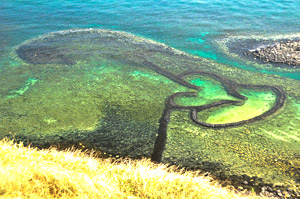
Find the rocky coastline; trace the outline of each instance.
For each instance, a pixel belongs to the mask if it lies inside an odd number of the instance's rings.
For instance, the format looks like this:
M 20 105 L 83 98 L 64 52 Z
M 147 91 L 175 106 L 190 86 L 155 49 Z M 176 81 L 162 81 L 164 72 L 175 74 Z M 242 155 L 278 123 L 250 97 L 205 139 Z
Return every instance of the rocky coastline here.
M 254 50 L 250 50 L 244 54 L 255 56 L 254 57 L 254 59 L 258 59 L 257 58 L 266 63 L 271 63 L 284 64 L 295 67 L 300 67 L 300 40 L 296 40 L 294 41 L 282 41 L 273 45 L 270 45 L 260 48 Z

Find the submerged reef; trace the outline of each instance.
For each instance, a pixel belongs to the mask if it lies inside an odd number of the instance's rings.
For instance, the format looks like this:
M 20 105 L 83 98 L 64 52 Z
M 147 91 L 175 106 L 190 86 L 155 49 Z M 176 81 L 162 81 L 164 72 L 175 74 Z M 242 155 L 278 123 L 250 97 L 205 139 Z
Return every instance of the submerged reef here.
M 297 41 L 289 41 L 281 42 L 271 46 L 268 46 L 254 50 L 248 51 L 252 54 L 257 58 L 258 58 L 264 62 L 278 63 L 296 66 L 300 66 L 300 42 L 299 40 Z
M 64 55 L 66 54 L 65 53 L 58 49 L 54 47 L 45 45 L 40 45 L 40 46 L 36 44 L 28 45 L 24 45 L 20 46 L 16 51 L 16 52 L 20 58 L 29 63 L 34 64 L 61 64 L 72 65 L 76 63 Z
M 101 152 L 106 156 L 141 158 L 152 156 L 152 160 L 173 164 L 187 168 L 194 168 L 209 172 L 217 178 L 222 180 L 232 176 L 232 184 L 250 189 L 254 188 L 258 192 L 266 185 L 274 188 L 299 190 L 300 168 L 299 154 L 300 148 L 300 94 L 297 89 L 300 85 L 299 81 L 261 73 L 250 72 L 184 53 L 169 46 L 124 32 L 96 29 L 80 29 L 55 32 L 26 41 L 15 48 L 14 52 L 5 59 L 7 64 L 0 73 L 0 121 L 0 137 L 8 137 L 42 148 L 54 145 L 63 148 L 74 146 L 84 149 L 93 149 Z M 242 183 L 248 179 L 248 186 Z M 28 80 L 36 82 L 29 85 Z

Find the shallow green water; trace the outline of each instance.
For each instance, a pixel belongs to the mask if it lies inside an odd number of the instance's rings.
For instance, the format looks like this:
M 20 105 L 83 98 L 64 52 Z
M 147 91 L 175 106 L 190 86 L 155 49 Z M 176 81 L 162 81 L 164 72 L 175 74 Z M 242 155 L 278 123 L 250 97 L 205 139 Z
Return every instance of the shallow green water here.
M 211 81 L 199 78 L 198 79 L 194 79 L 189 82 L 200 87 L 201 88 L 198 92 L 196 97 L 180 97 L 176 98 L 175 102 L 180 105 L 185 106 L 198 106 L 211 103 L 221 99 L 236 99 L 227 94 L 222 85 L 219 84 Z
M 272 105 L 273 105 L 275 101 L 275 97 L 272 93 L 262 92 L 257 92 L 250 91 L 242 93 L 244 95 L 249 99 L 245 102 L 245 104 L 241 106 L 229 107 L 211 112 L 209 117 L 207 118 L 206 122 L 211 123 L 228 123 L 235 122 L 248 119 L 253 118 L 257 116 L 270 109 Z

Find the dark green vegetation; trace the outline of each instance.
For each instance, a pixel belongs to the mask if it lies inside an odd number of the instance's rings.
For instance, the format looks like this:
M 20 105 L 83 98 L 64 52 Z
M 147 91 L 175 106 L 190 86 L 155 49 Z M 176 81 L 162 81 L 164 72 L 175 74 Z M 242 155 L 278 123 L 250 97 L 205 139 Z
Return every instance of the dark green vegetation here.
M 54 144 L 63 147 L 73 145 L 86 148 L 92 148 L 114 156 L 150 157 L 153 151 L 156 138 L 166 142 L 156 144 L 159 154 L 154 159 L 191 168 L 199 168 L 205 171 L 209 171 L 221 179 L 227 178 L 241 182 L 248 180 L 247 188 L 267 185 L 286 187 L 299 191 L 300 167 L 300 104 L 299 81 L 270 75 L 245 71 L 186 54 L 162 44 L 126 33 L 113 31 L 89 29 L 85 30 L 75 30 L 53 33 L 26 42 L 18 47 L 6 59 L 0 75 L 1 86 L 0 91 L 0 127 L 1 137 L 9 136 L 40 147 L 46 147 Z M 49 47 L 55 54 L 47 55 L 47 51 L 37 55 L 35 46 Z

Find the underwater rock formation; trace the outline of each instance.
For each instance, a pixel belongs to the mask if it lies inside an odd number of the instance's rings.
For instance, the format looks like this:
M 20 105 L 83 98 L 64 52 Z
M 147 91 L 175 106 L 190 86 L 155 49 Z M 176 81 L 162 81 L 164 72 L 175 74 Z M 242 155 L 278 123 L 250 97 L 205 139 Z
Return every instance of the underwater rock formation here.
M 31 64 L 58 64 L 73 65 L 77 63 L 73 61 L 66 56 L 64 52 L 57 48 L 51 46 L 39 45 L 28 45 L 24 44 L 26 45 L 21 45 L 16 51 L 17 55 L 23 60 Z
M 122 32 L 98 29 L 73 29 L 75 30 L 70 30 L 51 33 L 47 35 L 30 40 L 19 46 L 16 50 L 17 55 L 23 60 L 29 63 L 36 64 L 61 64 L 72 65 L 91 56 L 97 56 L 122 63 L 126 64 L 142 66 L 145 62 L 147 57 L 155 56 L 158 53 L 165 56 L 172 56 L 187 57 L 188 55 L 184 53 L 163 44 L 140 38 L 128 33 Z M 82 46 L 81 43 L 86 43 L 89 45 Z

